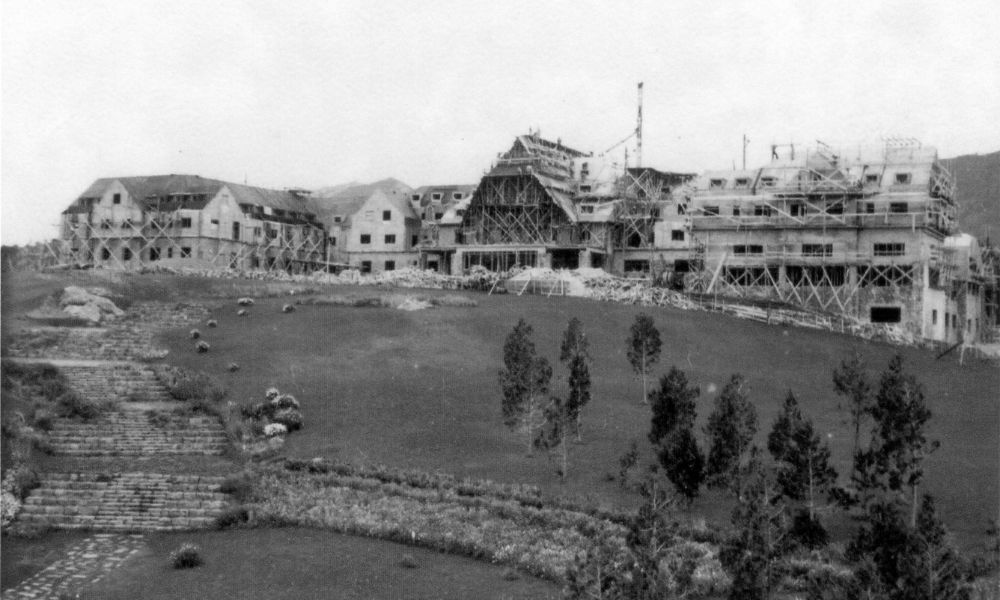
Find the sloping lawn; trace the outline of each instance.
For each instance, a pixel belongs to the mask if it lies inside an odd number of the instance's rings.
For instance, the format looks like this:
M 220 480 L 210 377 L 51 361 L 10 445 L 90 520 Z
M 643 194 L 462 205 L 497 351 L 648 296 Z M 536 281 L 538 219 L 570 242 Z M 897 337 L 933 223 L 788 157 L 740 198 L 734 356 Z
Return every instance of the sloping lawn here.
M 559 597 L 559 587 L 555 584 L 474 560 L 388 542 L 305 528 L 281 528 L 174 534 L 146 535 L 148 549 L 130 560 L 96 584 L 83 588 L 81 598 L 106 600 L 139 598 L 150 599 L 204 598 L 244 600 L 315 599 L 481 598 L 554 599 Z M 199 546 L 204 564 L 197 568 L 178 570 L 170 566 L 169 553 L 188 541 Z
M 746 375 L 750 397 L 759 409 L 761 446 L 787 390 L 792 389 L 820 432 L 827 435 L 842 474 L 849 470 L 850 432 L 831 385 L 831 370 L 856 347 L 862 352 L 875 379 L 897 348 L 837 334 L 772 326 L 707 313 L 616 305 L 569 298 L 472 295 L 480 306 L 473 308 L 450 307 L 408 312 L 387 308 L 299 306 L 294 313 L 281 314 L 281 305 L 290 298 L 259 299 L 247 317 L 236 317 L 236 302 L 213 300 L 219 328 L 200 330 L 213 349 L 197 355 L 185 329 L 166 333 L 163 341 L 171 350 L 168 362 L 213 373 L 229 387 L 232 401 L 260 400 L 266 387 L 275 386 L 299 398 L 306 420 L 304 429 L 290 436 L 285 453 L 302 459 L 323 456 L 351 462 L 392 464 L 497 480 L 537 483 L 550 493 L 578 496 L 609 506 L 633 506 L 637 497 L 606 477 L 617 472 L 618 458 L 635 438 L 648 457 L 649 408 L 641 403 L 641 384 L 632 374 L 625 358 L 624 340 L 633 317 L 644 310 L 653 316 L 665 342 L 657 374 L 676 364 L 700 387 L 699 426 L 705 423 L 716 393 L 734 372 Z M 997 494 L 997 393 L 1000 376 L 995 364 L 972 362 L 960 367 L 952 355 L 937 362 L 929 350 L 901 349 L 907 368 L 923 381 L 933 416 L 929 431 L 943 446 L 926 461 L 927 490 L 936 496 L 945 519 L 964 546 L 977 546 L 994 511 Z M 555 475 L 555 465 L 543 455 L 528 456 L 524 436 L 501 426 L 498 377 L 503 339 L 521 316 L 534 326 L 536 347 L 554 363 L 553 392 L 564 393 L 566 371 L 557 361 L 560 336 L 572 316 L 580 318 L 591 341 L 593 400 L 584 412 L 584 442 L 571 448 L 569 477 L 563 484 Z M 710 492 L 694 504 L 691 512 L 719 522 L 728 520 L 729 504 Z M 380 290 L 353 287 L 322 289 L 323 293 L 374 295 Z M 226 372 L 230 361 L 241 365 L 237 373 Z

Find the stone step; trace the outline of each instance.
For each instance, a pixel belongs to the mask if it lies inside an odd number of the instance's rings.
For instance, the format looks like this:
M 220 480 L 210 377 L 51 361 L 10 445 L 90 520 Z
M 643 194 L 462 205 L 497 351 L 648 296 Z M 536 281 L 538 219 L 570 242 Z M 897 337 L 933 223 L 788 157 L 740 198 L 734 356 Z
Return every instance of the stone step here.
M 169 531 L 211 527 L 217 516 L 233 504 L 230 496 L 221 492 L 222 476 L 149 473 L 144 472 L 110 473 L 78 473 L 44 473 L 40 475 L 40 485 L 27 496 L 18 517 L 20 522 L 65 529 L 90 529 L 112 531 Z

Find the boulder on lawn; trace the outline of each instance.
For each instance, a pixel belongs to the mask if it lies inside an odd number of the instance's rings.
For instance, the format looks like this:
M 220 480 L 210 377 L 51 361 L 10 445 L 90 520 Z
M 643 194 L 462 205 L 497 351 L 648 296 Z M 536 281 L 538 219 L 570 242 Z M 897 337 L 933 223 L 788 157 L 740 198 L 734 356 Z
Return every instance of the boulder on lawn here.
M 82 305 L 69 305 L 62 310 L 67 314 L 85 321 L 94 325 L 99 324 L 102 318 L 102 313 L 100 308 L 92 304 L 86 304 Z

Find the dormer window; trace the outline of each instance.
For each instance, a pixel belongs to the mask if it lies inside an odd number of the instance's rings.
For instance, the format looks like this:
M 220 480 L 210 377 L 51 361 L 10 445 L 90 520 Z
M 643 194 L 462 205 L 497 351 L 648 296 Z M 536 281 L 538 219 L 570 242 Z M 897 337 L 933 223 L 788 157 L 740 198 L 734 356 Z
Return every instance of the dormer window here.
M 113 195 L 113 204 L 117 205 L 121 204 L 121 195 L 120 193 L 116 193 L 114 194 Z
M 761 183 L 763 187 L 775 187 L 778 180 L 774 177 L 769 176 L 761 178 Z
M 895 183 L 903 185 L 904 184 L 909 184 L 911 181 L 911 173 L 907 172 L 895 173 Z
M 734 184 L 734 189 L 745 189 L 749 187 L 749 178 L 736 178 Z
M 419 194 L 412 194 L 411 196 L 411 200 L 414 202 L 419 202 L 421 198 L 421 195 Z
M 432 194 L 432 199 L 436 201 L 440 201 L 443 197 L 443 194 L 439 192 L 436 192 Z
M 581 212 L 584 213 L 590 214 L 594 213 L 594 206 L 592 205 L 581 205 L 580 208 Z
M 333 222 L 336 223 L 341 223 L 343 219 L 343 217 L 338 215 L 333 217 Z
M 866 174 L 865 179 L 865 184 L 878 184 L 879 180 L 879 175 L 876 173 L 872 173 L 870 174 Z
M 454 200 L 458 200 L 462 199 L 462 193 L 460 192 L 453 192 L 452 196 Z
M 591 185 L 580 185 L 579 190 L 582 193 L 587 193 L 591 192 L 592 188 Z
M 710 189 L 722 189 L 725 187 L 726 179 L 710 179 Z

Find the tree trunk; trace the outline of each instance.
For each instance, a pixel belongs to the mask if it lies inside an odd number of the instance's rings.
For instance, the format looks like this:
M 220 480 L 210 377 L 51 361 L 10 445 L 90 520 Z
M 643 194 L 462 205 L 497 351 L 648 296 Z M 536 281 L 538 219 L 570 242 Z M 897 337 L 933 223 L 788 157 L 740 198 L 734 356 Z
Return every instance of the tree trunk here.
M 582 442 L 582 420 L 580 412 L 578 410 L 576 417 L 576 442 Z
M 917 489 L 918 487 L 916 483 L 912 483 L 911 486 L 911 515 L 910 524 L 911 528 L 915 528 L 917 519 Z
M 808 458 L 808 491 L 809 501 L 808 507 L 810 522 L 815 519 L 814 512 L 815 514 L 814 489 L 814 481 L 812 453 L 810 451 Z
M 561 478 L 564 482 L 567 476 L 568 460 L 567 452 L 568 453 L 567 445 L 568 441 L 565 432 L 562 437 L 561 444 L 561 455 L 562 463 L 561 474 Z
M 527 456 L 533 456 L 533 446 L 534 442 L 533 433 L 534 411 L 534 403 L 533 398 L 529 398 L 526 420 L 527 436 Z
M 642 403 L 648 404 L 647 379 L 646 372 L 647 374 L 647 370 L 646 353 L 644 348 L 642 353 L 641 368 L 641 375 L 643 388 Z

